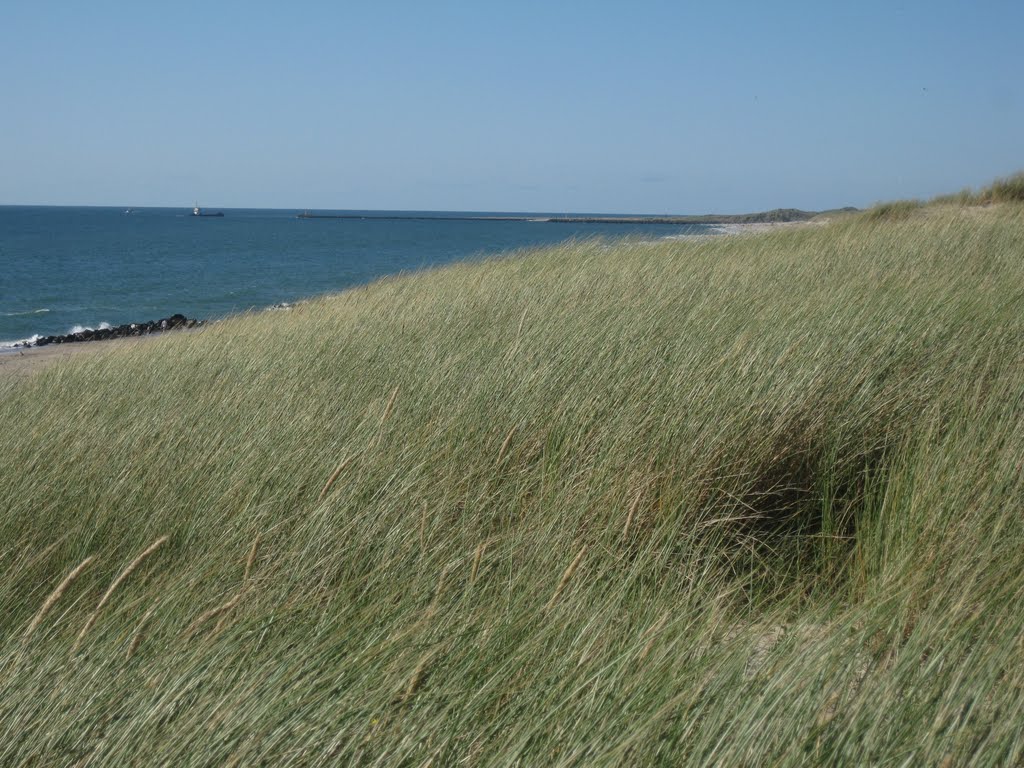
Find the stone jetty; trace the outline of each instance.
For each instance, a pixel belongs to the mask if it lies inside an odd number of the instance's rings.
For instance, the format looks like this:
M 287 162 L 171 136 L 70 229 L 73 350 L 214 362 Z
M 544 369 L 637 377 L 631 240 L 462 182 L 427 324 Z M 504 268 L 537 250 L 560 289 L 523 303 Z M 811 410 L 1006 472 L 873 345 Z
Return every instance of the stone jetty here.
M 75 333 L 63 335 L 54 335 L 37 338 L 34 342 L 26 342 L 19 346 L 26 347 L 38 347 L 54 344 L 62 344 L 151 335 L 168 331 L 193 328 L 203 325 L 205 321 L 188 318 L 181 314 L 175 314 L 169 317 L 149 322 L 124 324 L 115 327 L 96 329 L 88 329 Z

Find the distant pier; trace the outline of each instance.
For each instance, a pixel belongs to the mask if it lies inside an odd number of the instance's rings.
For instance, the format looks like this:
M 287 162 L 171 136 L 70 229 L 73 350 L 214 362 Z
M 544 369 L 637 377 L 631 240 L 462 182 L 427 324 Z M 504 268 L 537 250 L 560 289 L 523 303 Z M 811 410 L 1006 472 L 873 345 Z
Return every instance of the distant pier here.
M 796 209 L 775 209 L 770 211 L 744 214 L 670 215 L 638 216 L 594 215 L 449 215 L 387 214 L 380 215 L 352 213 L 311 213 L 307 211 L 297 214 L 298 219 L 319 219 L 440 221 L 495 221 L 534 222 L 564 224 L 681 225 L 706 224 L 740 224 L 808 221 L 821 213 Z M 847 207 L 843 212 L 857 210 Z

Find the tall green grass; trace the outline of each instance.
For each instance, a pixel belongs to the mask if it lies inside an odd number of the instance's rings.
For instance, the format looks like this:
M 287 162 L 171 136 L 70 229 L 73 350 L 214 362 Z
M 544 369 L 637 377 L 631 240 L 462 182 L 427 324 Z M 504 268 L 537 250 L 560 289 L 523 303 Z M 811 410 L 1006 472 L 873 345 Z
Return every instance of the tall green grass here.
M 243 317 L 127 350 L 113 346 L 0 387 L 0 764 L 589 765 L 1015 764 L 1024 759 L 1022 658 L 1024 389 L 1024 216 L 1018 206 L 926 216 L 866 217 L 766 235 L 657 243 L 593 241 L 391 279 L 279 313 Z

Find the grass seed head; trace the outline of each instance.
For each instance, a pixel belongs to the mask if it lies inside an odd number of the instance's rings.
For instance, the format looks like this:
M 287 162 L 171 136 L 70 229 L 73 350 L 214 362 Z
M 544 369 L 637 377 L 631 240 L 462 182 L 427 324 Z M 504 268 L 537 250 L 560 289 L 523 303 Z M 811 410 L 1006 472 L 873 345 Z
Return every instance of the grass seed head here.
M 67 589 L 87 567 L 93 560 L 95 556 L 89 556 L 72 570 L 50 594 L 35 615 L 23 635 L 23 641 L 27 641 L 37 628 L 52 607 L 61 597 Z
M 165 535 L 156 540 L 133 560 L 110 585 L 91 615 L 90 615 L 75 641 L 72 653 L 77 651 L 86 635 L 97 619 L 101 611 L 121 584 L 154 552 L 166 543 L 169 537 Z

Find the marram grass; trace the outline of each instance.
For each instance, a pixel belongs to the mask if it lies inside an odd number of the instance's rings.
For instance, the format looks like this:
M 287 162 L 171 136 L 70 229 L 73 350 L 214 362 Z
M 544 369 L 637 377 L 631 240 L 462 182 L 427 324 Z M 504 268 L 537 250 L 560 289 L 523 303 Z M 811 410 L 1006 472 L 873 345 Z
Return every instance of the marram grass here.
M 587 242 L 391 279 L 280 313 L 243 317 L 127 349 L 114 345 L 0 387 L 0 765 L 807 765 L 1006 765 L 1024 761 L 1024 492 L 1024 216 L 1019 206 L 980 208 L 934 207 L 749 237 L 663 242 Z

